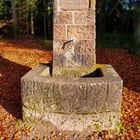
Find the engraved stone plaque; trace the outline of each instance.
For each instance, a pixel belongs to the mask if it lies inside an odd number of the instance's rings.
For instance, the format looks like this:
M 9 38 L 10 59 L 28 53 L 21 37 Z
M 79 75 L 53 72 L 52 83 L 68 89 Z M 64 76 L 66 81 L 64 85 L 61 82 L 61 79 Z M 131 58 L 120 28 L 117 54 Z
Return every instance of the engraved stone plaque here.
M 71 9 L 75 10 L 78 9 L 82 9 L 80 10 L 84 9 L 88 9 L 89 7 L 89 0 L 60 0 L 60 7 L 63 9 L 71 10 Z

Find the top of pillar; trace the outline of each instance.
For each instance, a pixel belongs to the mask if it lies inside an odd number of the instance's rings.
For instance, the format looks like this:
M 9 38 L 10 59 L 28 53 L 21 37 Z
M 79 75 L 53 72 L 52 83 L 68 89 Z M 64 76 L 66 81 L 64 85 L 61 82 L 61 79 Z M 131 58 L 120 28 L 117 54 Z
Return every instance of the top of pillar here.
M 83 10 L 81 11 L 86 10 L 95 10 L 95 5 L 94 7 L 95 3 L 95 0 L 54 0 L 54 11 L 57 10 L 58 7 L 61 7 L 61 10 L 67 11 L 68 10 Z

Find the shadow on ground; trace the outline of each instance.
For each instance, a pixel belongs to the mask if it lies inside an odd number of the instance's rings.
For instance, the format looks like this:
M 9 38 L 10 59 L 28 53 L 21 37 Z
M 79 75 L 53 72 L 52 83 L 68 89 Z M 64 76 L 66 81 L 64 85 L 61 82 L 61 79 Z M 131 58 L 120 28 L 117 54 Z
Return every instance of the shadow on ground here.
M 18 119 L 21 119 L 22 117 L 22 107 L 21 96 L 20 79 L 22 76 L 30 70 L 30 68 L 13 62 L 6 59 L 0 56 L 0 103 L 4 108 L 6 110 L 10 113 L 15 117 Z

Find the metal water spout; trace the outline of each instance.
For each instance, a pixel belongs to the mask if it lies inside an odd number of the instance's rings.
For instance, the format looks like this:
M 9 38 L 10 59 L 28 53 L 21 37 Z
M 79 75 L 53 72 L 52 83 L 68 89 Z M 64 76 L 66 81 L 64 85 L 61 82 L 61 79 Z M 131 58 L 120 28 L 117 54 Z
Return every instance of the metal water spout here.
M 73 46 L 77 43 L 77 39 L 74 35 L 72 38 L 64 43 L 62 49 L 65 49 L 66 45 L 67 44 L 72 42 Z

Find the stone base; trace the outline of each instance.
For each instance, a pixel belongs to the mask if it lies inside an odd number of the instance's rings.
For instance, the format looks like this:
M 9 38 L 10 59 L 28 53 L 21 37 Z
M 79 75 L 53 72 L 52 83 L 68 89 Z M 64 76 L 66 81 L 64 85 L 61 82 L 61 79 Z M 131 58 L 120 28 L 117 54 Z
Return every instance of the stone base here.
M 114 129 L 116 124 L 116 123 L 120 121 L 122 90 L 123 83 L 122 80 L 116 72 L 111 65 L 96 65 L 100 68 L 103 75 L 102 77 L 92 77 L 72 78 L 50 76 L 48 71 L 46 70 L 46 66 L 41 65 L 36 68 L 30 71 L 24 76 L 21 79 L 22 94 L 23 110 L 23 120 L 30 119 L 33 121 L 36 120 L 44 121 L 44 125 L 53 126 L 52 128 L 55 128 L 60 130 L 77 131 L 83 131 L 87 130 L 91 131 L 101 129 L 99 130 L 108 129 Z M 48 72 L 47 76 L 42 76 L 44 71 Z

